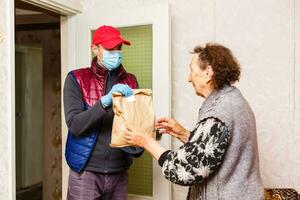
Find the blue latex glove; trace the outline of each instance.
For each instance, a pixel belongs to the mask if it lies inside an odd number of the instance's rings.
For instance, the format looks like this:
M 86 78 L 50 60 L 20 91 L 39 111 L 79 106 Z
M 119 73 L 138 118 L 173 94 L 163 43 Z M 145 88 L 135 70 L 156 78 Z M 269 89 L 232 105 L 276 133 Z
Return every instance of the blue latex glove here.
M 132 90 L 128 85 L 124 84 L 117 84 L 113 86 L 109 93 L 102 97 L 101 98 L 101 102 L 104 107 L 108 107 L 111 106 L 112 102 L 112 93 L 117 92 L 119 92 L 126 97 L 128 97 L 132 95 L 133 95 L 133 91 Z

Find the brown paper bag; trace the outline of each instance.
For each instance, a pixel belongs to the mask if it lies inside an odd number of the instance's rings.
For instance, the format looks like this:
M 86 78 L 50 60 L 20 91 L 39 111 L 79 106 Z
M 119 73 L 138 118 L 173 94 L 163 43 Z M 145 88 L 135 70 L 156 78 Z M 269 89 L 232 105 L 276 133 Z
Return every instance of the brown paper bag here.
M 126 98 L 118 93 L 113 93 L 113 110 L 115 114 L 113 124 L 111 142 L 110 147 L 120 147 L 131 146 L 126 143 L 124 130 L 126 130 L 126 124 L 137 127 L 141 128 L 144 130 L 143 134 L 150 134 L 154 139 L 155 135 L 155 119 L 153 105 L 152 97 L 152 93 L 151 89 L 133 89 L 134 96 L 131 98 Z

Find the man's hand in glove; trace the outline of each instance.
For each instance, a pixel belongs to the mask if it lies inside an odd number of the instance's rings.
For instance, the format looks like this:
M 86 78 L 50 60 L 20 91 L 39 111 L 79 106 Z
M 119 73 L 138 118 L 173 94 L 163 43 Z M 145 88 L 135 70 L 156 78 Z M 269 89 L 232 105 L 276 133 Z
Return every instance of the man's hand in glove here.
M 133 95 L 133 91 L 132 90 L 128 85 L 124 84 L 117 84 L 113 86 L 109 93 L 102 97 L 101 98 L 101 102 L 103 106 L 103 107 L 107 107 L 111 106 L 112 102 L 112 94 L 115 92 L 119 92 L 126 97 L 128 97 L 132 95 Z

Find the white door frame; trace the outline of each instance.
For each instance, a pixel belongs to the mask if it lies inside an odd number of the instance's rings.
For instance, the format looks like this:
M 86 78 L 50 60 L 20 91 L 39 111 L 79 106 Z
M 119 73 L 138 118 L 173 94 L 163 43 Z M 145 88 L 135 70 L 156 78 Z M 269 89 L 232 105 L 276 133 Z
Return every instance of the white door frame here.
M 77 0 L 20 0 L 37 6 L 54 12 L 65 16 L 75 15 L 81 12 L 82 10 L 82 6 L 81 6 L 79 1 Z
M 2 0 L 0 3 L 0 26 L 0 97 L 1 95 L 0 104 L 0 108 L 3 110 L 0 113 L 0 135 L 1 137 L 0 144 L 0 200 L 16 200 L 16 178 L 15 137 L 15 38 L 14 40 L 15 32 L 15 5 L 13 0 Z M 78 13 L 82 10 L 78 0 L 37 0 L 35 4 L 32 0 L 22 0 L 25 2 L 31 3 L 43 8 L 49 9 L 60 14 L 66 15 L 70 15 Z

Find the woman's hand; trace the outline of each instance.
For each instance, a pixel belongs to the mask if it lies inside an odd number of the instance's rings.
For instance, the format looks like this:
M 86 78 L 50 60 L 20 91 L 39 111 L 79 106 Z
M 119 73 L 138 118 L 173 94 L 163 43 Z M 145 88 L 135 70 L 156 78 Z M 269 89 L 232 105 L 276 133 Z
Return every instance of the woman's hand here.
M 150 135 L 144 134 L 145 131 L 139 128 L 131 126 L 127 126 L 127 130 L 126 128 L 125 133 L 126 142 L 131 145 L 133 146 L 137 146 L 145 148 L 145 147 L 147 144 L 147 140 L 151 139 Z
M 182 142 L 185 143 L 188 141 L 190 134 L 191 133 L 182 126 L 174 119 L 170 118 L 160 118 L 159 120 L 158 118 L 156 125 L 156 129 L 159 129 L 159 132 L 162 134 L 169 134 L 177 138 Z
M 156 140 L 149 135 L 148 135 L 144 133 L 146 132 L 139 128 L 130 126 L 127 126 L 127 128 L 125 131 L 125 138 L 127 143 L 132 146 L 138 146 L 142 147 L 148 151 L 154 158 L 158 160 L 162 153 L 165 152 L 165 149 L 161 146 L 159 144 Z

